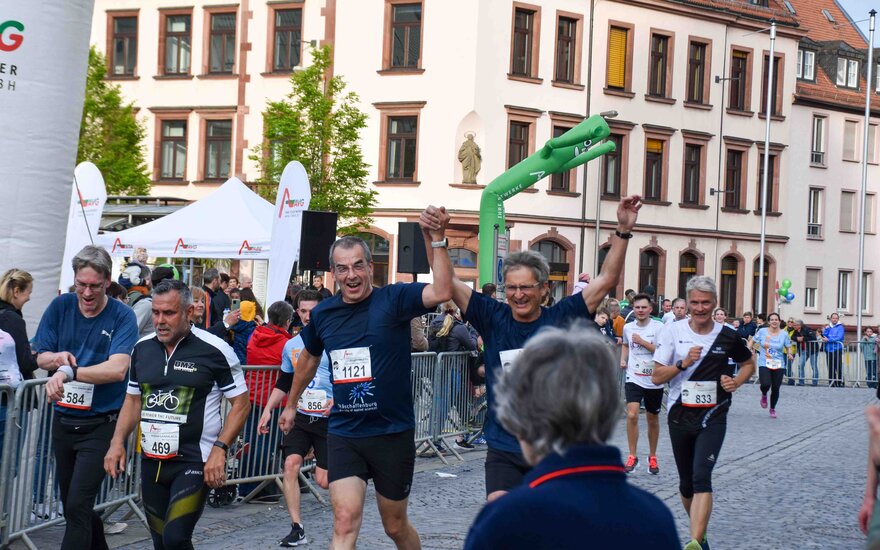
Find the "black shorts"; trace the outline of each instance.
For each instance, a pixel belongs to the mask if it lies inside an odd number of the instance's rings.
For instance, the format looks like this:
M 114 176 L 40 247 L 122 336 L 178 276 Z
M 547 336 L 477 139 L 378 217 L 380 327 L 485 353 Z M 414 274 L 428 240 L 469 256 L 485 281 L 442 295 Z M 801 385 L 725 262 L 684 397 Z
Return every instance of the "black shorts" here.
M 726 432 L 726 420 L 709 422 L 705 427 L 698 425 L 688 425 L 669 420 L 668 429 L 673 452 L 679 475 L 679 489 L 682 496 L 686 498 L 692 498 L 695 493 L 712 493 L 711 475 L 720 454 Z
M 359 438 L 328 434 L 327 440 L 330 460 L 328 471 L 328 479 L 330 483 L 339 480 L 355 476 L 367 481 L 372 478 L 377 493 L 388 499 L 398 501 L 406 499 L 410 493 L 415 465 L 415 453 L 414 430 L 409 430 L 399 433 Z
M 487 496 L 497 491 L 508 491 L 520 485 L 524 477 L 532 468 L 525 460 L 521 454 L 508 452 L 489 448 L 487 452 L 485 466 L 485 483 Z
M 664 388 L 648 389 L 631 382 L 625 382 L 625 398 L 627 403 L 640 403 L 644 398 L 645 407 L 646 411 L 652 414 L 660 414 Z
M 285 435 L 281 443 L 282 454 L 284 459 L 293 454 L 305 457 L 310 449 L 314 450 L 317 467 L 327 470 L 328 466 L 327 435 L 328 417 L 314 417 L 297 412 L 293 429 Z

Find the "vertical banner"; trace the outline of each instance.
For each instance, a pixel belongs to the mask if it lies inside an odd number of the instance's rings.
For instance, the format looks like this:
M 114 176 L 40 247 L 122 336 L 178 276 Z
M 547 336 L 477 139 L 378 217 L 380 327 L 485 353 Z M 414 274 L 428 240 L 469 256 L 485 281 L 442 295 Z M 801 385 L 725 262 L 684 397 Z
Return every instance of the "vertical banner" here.
M 0 13 L 0 117 L 3 127 L 0 137 L 0 186 L 3 198 L 3 213 L 0 217 L 0 272 L 12 267 L 28 270 L 35 278 L 32 298 L 24 310 L 31 331 L 35 331 L 40 315 L 57 292 L 69 209 L 71 177 L 75 164 L 86 78 L 93 0 L 4 1 Z
M 269 265 L 266 307 L 279 300 L 283 300 L 286 294 L 292 268 L 299 255 L 302 227 L 302 212 L 308 209 L 311 197 L 310 185 L 304 168 L 297 160 L 287 164 L 282 174 L 277 193 L 274 213 Z
M 70 268 L 70 263 L 74 255 L 85 246 L 94 243 L 98 230 L 104 205 L 107 197 L 105 183 L 99 169 L 92 162 L 83 162 L 78 165 L 74 172 L 74 184 L 72 188 L 65 246 L 61 268 L 59 290 L 64 293 L 73 283 L 73 272 Z

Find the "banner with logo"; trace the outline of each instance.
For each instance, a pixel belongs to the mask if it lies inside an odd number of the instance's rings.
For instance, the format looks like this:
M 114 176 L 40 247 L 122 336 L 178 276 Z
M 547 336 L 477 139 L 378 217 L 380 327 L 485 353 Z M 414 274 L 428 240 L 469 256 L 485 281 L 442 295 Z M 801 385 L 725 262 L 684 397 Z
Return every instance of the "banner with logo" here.
M 78 165 L 74 172 L 74 184 L 72 188 L 65 246 L 59 288 L 61 292 L 65 292 L 73 283 L 73 270 L 69 269 L 72 259 L 84 246 L 95 243 L 104 205 L 107 197 L 105 183 L 99 169 L 92 162 L 83 162 Z
M 24 310 L 30 328 L 34 330 L 43 311 L 57 292 L 69 212 L 71 177 L 75 164 L 86 79 L 93 0 L 4 1 L 0 10 L 0 120 L 4 129 L 0 132 L 0 165 L 2 169 L 3 213 L 0 217 L 0 273 L 11 267 L 27 270 L 35 279 L 32 298 Z
M 267 305 L 285 298 L 293 266 L 299 255 L 302 226 L 302 212 L 308 209 L 311 197 L 310 185 L 304 168 L 297 160 L 287 164 L 282 174 L 277 193 L 274 212 L 268 277 Z

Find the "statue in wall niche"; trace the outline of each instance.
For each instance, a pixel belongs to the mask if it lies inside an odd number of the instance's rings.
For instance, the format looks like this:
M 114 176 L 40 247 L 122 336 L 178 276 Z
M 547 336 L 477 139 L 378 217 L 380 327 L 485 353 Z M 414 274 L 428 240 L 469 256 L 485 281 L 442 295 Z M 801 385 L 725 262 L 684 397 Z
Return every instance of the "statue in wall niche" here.
M 480 148 L 474 141 L 475 133 L 469 132 L 465 134 L 466 139 L 461 146 L 458 152 L 458 159 L 461 163 L 462 167 L 462 184 L 476 184 L 476 177 L 481 168 L 481 152 Z

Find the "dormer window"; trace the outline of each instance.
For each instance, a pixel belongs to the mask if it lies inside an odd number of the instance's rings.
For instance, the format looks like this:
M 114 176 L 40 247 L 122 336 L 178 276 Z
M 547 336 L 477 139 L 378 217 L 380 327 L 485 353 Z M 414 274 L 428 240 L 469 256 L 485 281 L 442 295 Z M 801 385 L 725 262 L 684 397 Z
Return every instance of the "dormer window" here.
M 768 0 L 749 0 L 750 4 L 764 7 L 768 7 Z
M 797 62 L 796 75 L 798 79 L 807 80 L 811 81 L 815 80 L 815 52 L 808 50 L 799 49 L 797 55 Z
M 830 23 L 836 23 L 835 19 L 834 18 L 830 12 L 826 9 L 822 9 L 821 12 Z
M 858 88 L 858 79 L 859 62 L 856 60 L 838 57 L 837 64 L 836 85 L 851 88 Z

